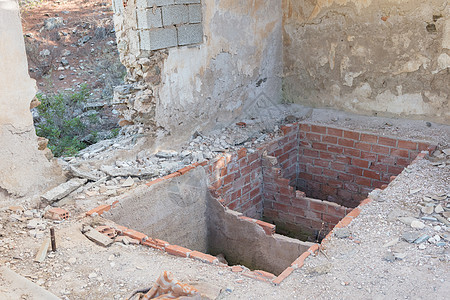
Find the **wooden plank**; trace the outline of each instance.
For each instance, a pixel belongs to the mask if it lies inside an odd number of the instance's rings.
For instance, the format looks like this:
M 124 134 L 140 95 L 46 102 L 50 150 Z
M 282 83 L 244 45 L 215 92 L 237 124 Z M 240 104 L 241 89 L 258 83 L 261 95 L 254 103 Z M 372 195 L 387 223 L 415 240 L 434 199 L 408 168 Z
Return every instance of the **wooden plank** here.
M 46 239 L 42 244 L 38 252 L 37 252 L 36 256 L 34 260 L 35 262 L 39 262 L 40 263 L 44 261 L 46 257 L 48 249 L 49 249 L 50 245 L 50 239 Z

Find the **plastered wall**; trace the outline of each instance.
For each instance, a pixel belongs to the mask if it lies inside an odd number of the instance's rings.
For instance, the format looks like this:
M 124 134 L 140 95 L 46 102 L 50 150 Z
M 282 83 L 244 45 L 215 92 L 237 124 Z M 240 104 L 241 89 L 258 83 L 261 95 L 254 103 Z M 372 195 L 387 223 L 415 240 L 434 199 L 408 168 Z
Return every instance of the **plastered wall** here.
M 36 93 L 35 82 L 29 77 L 18 4 L 15 0 L 0 0 L 0 127 L 0 203 L 11 196 L 24 196 L 31 193 L 35 193 L 46 188 L 52 184 L 57 184 L 60 179 L 58 175 L 59 170 L 46 159 L 42 151 L 38 151 L 37 139 L 30 110 L 30 103 Z
M 281 49 L 281 4 L 279 0 L 201 0 L 202 12 L 203 41 L 195 45 L 175 47 L 153 51 L 143 50 L 140 44 L 136 14 L 137 9 L 134 0 L 130 0 L 124 8 L 121 1 L 114 1 L 115 21 L 119 48 L 122 62 L 128 69 L 128 80 L 144 86 L 135 97 L 116 97 L 125 124 L 132 122 L 149 124 L 157 128 L 161 128 L 173 135 L 186 135 L 206 127 L 211 127 L 219 123 L 228 123 L 243 112 L 243 110 L 263 93 L 276 104 L 281 101 L 281 74 L 282 70 Z
M 450 6 L 446 0 L 302 0 L 283 0 L 283 62 L 284 66 L 283 97 L 288 101 L 315 107 L 330 107 L 357 113 L 371 115 L 400 116 L 410 118 L 418 118 L 450 124 L 449 97 L 450 93 Z

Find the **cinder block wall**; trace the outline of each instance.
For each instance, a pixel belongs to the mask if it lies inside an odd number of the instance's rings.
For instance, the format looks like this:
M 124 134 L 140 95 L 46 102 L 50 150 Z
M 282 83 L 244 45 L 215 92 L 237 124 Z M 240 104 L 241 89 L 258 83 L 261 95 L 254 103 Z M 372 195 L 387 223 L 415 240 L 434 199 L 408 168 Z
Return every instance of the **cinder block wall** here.
M 202 14 L 201 0 L 136 0 L 136 10 L 137 28 L 139 33 L 141 50 L 155 50 L 201 43 L 203 39 Z

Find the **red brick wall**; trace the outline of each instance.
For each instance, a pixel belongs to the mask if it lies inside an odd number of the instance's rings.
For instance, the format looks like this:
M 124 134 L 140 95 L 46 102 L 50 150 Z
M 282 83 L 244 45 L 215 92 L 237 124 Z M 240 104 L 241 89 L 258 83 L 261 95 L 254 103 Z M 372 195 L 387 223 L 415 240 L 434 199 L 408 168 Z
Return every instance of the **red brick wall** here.
M 249 217 L 259 219 L 261 218 L 263 209 L 262 186 L 262 172 L 260 155 L 260 151 L 253 153 L 247 153 L 247 150 L 244 148 L 233 154 L 227 154 L 205 166 L 209 179 L 210 190 L 213 195 L 221 199 L 223 205 L 229 208 L 240 212 Z
M 290 180 L 283 177 L 283 170 L 275 157 L 263 156 L 263 184 L 264 212 L 263 216 L 266 221 L 276 224 L 280 232 L 304 240 L 308 239 L 314 241 L 316 235 L 323 237 L 351 210 L 334 203 L 315 199 L 307 198 L 304 192 L 296 191 L 290 184 Z
M 283 136 L 261 147 L 254 153 L 250 153 L 244 148 L 233 154 L 228 154 L 211 162 L 205 167 L 209 178 L 211 192 L 220 199 L 224 206 L 240 212 L 249 217 L 257 219 L 265 218 L 270 221 L 277 223 L 278 227 L 302 226 L 310 230 L 331 229 L 345 214 L 345 207 L 355 207 L 364 199 L 370 191 L 389 183 L 389 177 L 398 175 L 417 155 L 420 151 L 429 149 L 429 144 L 338 128 L 303 123 L 282 126 Z M 271 163 L 268 157 L 273 157 L 275 164 Z M 306 192 L 305 196 L 300 192 Z
M 331 201 L 349 207 L 356 207 L 367 195 L 373 188 L 379 188 L 384 184 L 388 184 L 390 176 L 396 176 L 407 166 L 411 163 L 420 151 L 429 149 L 429 144 L 390 137 L 380 136 L 372 134 L 324 126 L 305 124 L 300 124 L 300 139 L 297 188 L 305 192 L 310 197 Z

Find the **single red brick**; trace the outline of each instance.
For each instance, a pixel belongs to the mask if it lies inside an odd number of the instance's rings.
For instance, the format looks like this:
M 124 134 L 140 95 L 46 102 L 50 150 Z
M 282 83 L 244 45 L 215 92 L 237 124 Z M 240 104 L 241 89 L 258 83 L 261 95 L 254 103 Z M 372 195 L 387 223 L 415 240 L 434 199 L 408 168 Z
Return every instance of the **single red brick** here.
M 336 178 L 338 177 L 339 173 L 333 170 L 329 169 L 324 169 L 323 171 L 323 175 L 324 175 L 331 178 Z M 324 178 L 324 183 L 328 182 L 329 180 L 329 178 Z
M 281 282 L 287 278 L 294 270 L 292 267 L 288 267 L 276 278 L 272 281 L 275 285 L 277 285 L 281 284 Z
M 427 151 L 429 146 L 429 144 L 427 143 L 418 143 L 418 151 Z
M 390 154 L 392 155 L 390 156 L 396 156 L 400 157 L 409 158 L 409 152 L 408 150 L 400 149 L 392 149 Z
M 359 141 L 360 139 L 360 134 L 359 132 L 349 131 L 344 131 L 344 137 L 350 139 L 356 140 Z
M 114 226 L 114 227 L 119 234 L 123 234 L 124 231 L 128 230 L 128 228 L 123 226 L 117 225 Z
M 327 132 L 329 135 L 341 137 L 343 136 L 343 130 L 329 127 L 327 128 Z
M 354 147 L 357 149 L 359 149 L 365 151 L 370 151 L 371 149 L 371 145 L 366 143 L 358 142 L 356 142 Z
M 308 166 L 308 172 L 312 174 L 319 175 L 321 175 L 323 171 L 323 168 L 320 167 Z
M 207 263 L 211 263 L 211 264 L 219 262 L 217 261 L 219 260 L 215 257 L 201 252 L 195 251 L 194 251 L 189 254 L 189 257 L 193 258 L 193 259 L 201 261 Z
M 295 269 L 303 267 L 305 259 L 311 254 L 310 252 L 306 251 L 297 258 L 291 265 L 291 267 Z
M 314 161 L 314 165 L 316 166 L 328 168 L 330 163 L 328 160 L 316 159 Z
M 377 155 L 374 153 L 367 152 L 363 151 L 361 151 L 360 157 L 363 159 L 365 159 L 369 161 L 376 161 L 377 159 Z
M 195 168 L 191 165 L 190 165 L 188 166 L 187 166 L 177 171 L 179 173 L 182 175 L 183 175 L 193 169 Z
M 399 174 L 403 171 L 404 168 L 400 166 L 389 166 L 388 169 L 390 174 L 398 175 Z
M 382 146 L 378 145 L 372 145 L 372 152 L 378 153 L 381 154 L 389 154 L 390 152 L 389 147 Z
M 368 204 L 373 201 L 371 198 L 366 198 L 365 200 L 361 201 L 361 202 L 359 206 L 363 206 Z
M 268 223 L 263 221 L 257 220 L 256 219 L 256 223 L 263 228 L 263 229 L 267 235 L 272 235 L 274 234 L 276 230 L 276 226 L 273 224 Z
M 361 176 L 362 176 L 363 170 L 361 168 L 354 166 L 348 166 L 347 168 L 347 172 L 350 174 Z
M 360 214 L 361 210 L 361 209 L 357 207 L 355 208 L 349 213 L 348 213 L 346 217 L 350 217 L 355 218 Z
M 360 157 L 360 152 L 362 152 L 358 149 L 350 148 L 344 148 L 344 155 L 358 157 Z
M 338 175 L 337 179 L 345 182 L 353 181 L 353 175 L 344 173 L 343 172 L 339 172 Z
M 237 155 L 238 153 L 238 159 L 240 159 L 246 156 L 247 154 L 247 149 L 245 148 L 240 148 L 242 149 L 238 150 Z
M 353 218 L 348 216 L 345 217 L 340 221 L 339 222 L 335 227 L 336 228 L 342 228 L 347 226 L 352 222 Z
M 362 133 L 360 136 L 360 140 L 365 142 L 372 143 L 377 143 L 378 137 L 375 135 L 366 134 Z
M 308 140 L 315 141 L 321 141 L 321 136 L 320 134 L 312 133 L 306 133 L 306 137 Z
M 343 152 L 343 147 L 337 146 L 331 146 L 329 145 L 327 150 L 330 152 L 335 153 L 342 154 Z
M 177 177 L 181 175 L 182 174 L 178 171 L 176 172 L 175 172 L 171 174 L 165 176 L 161 178 L 161 179 L 165 180 Z M 189 167 L 193 166 L 191 165 L 192 166 L 187 166 Z
M 292 126 L 288 126 L 282 125 L 280 129 L 282 130 L 284 135 L 286 135 L 291 132 L 291 131 L 293 127 Z
M 240 266 L 232 266 L 231 269 L 232 272 L 238 273 L 244 271 L 244 269 Z
M 380 136 L 378 139 L 378 144 L 387 146 L 396 147 L 397 141 L 396 139 L 389 138 Z
M 51 208 L 45 213 L 46 217 L 47 217 L 53 220 L 64 220 L 69 218 L 69 213 L 67 210 L 60 208 Z
M 313 142 L 312 144 L 312 148 L 318 150 L 327 150 L 327 145 L 323 143 L 317 142 Z
M 203 166 L 203 167 L 207 165 L 209 162 L 210 161 L 206 160 L 204 161 L 200 163 L 199 162 L 199 166 Z
M 131 238 L 139 240 L 141 243 L 145 241 L 148 237 L 143 233 L 136 231 L 132 229 L 128 229 L 122 233 L 126 236 L 132 237 Z
M 364 170 L 363 175 L 365 177 L 373 179 L 380 180 L 380 174 L 378 172 L 370 170 Z
M 253 271 L 253 272 L 258 275 L 266 278 L 270 280 L 274 279 L 276 276 L 274 274 L 261 270 L 257 270 Z
M 355 181 L 357 184 L 366 186 L 370 187 L 371 185 L 371 180 L 369 178 L 361 177 L 357 177 L 356 176 Z
M 398 143 L 398 147 L 400 148 L 412 150 L 417 150 L 418 146 L 418 143 L 416 142 L 409 141 L 403 140 L 399 140 Z
M 163 179 L 161 178 L 157 178 L 159 179 L 156 179 L 146 183 L 146 185 L 150 187 L 151 186 L 155 184 L 163 181 Z
M 338 140 L 339 139 L 335 136 L 322 136 L 322 142 L 330 144 L 337 144 Z
M 359 167 L 364 168 L 368 168 L 369 166 L 369 162 L 365 160 L 354 158 L 352 158 L 352 164 Z
M 314 132 L 324 134 L 326 133 L 327 129 L 326 127 L 315 125 L 311 125 L 311 131 Z
M 300 131 L 307 132 L 311 131 L 310 130 L 310 125 L 306 124 L 300 124 Z
M 87 216 L 91 216 L 92 214 L 97 213 L 99 215 L 100 215 L 104 212 L 110 210 L 111 206 L 112 205 L 101 205 L 91 210 L 86 213 Z
M 189 255 L 192 251 L 192 250 L 176 245 L 168 245 L 165 249 L 166 252 L 172 255 L 183 257 L 189 257 Z
M 339 145 L 352 148 L 353 146 L 354 148 L 354 142 L 353 140 L 340 138 L 338 142 Z
M 311 199 L 310 202 L 310 209 L 315 210 L 313 211 L 323 212 L 327 212 L 327 204 L 322 201 L 313 199 Z
M 342 163 L 334 162 L 331 163 L 331 168 L 338 171 L 344 171 L 346 167 L 346 165 Z

